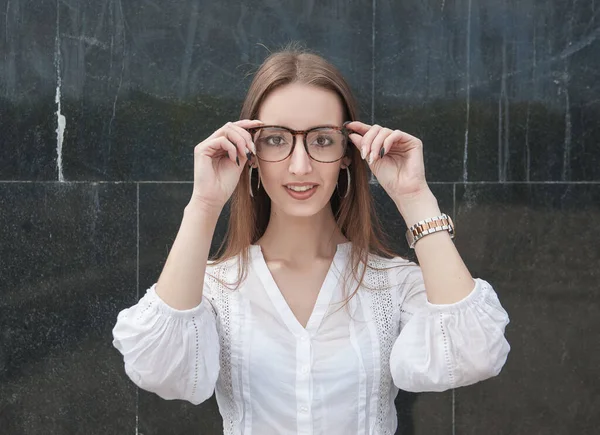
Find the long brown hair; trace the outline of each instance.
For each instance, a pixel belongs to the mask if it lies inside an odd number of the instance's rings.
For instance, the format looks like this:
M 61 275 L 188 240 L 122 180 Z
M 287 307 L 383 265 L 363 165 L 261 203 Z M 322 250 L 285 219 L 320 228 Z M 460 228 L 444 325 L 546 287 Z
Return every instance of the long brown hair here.
M 348 146 L 348 154 L 351 158 L 351 184 L 348 196 L 344 197 L 347 187 L 347 176 L 342 170 L 338 179 L 338 187 L 332 196 L 330 202 L 335 219 L 344 236 L 351 242 L 350 262 L 352 274 L 359 284 L 351 294 L 346 293 L 348 301 L 357 291 L 364 279 L 366 267 L 361 267 L 360 278 L 358 270 L 361 264 L 369 267 L 368 258 L 370 253 L 386 258 L 399 257 L 392 250 L 375 212 L 373 200 L 369 187 L 369 169 L 356 147 Z M 348 84 L 336 67 L 320 56 L 304 48 L 297 43 L 292 43 L 283 49 L 269 55 L 256 72 L 243 104 L 240 119 L 256 119 L 261 104 L 269 93 L 278 87 L 293 83 L 298 83 L 316 86 L 333 91 L 340 97 L 344 111 L 344 119 L 348 121 L 357 120 L 357 104 Z M 270 217 L 271 201 L 264 189 L 253 189 L 253 198 L 249 193 L 249 168 L 246 164 L 230 200 L 230 210 L 227 235 L 220 245 L 216 254 L 209 259 L 214 264 L 219 264 L 239 255 L 238 260 L 238 278 L 234 285 L 236 289 L 246 276 L 250 247 L 265 233 Z M 254 172 L 252 185 L 257 186 L 258 172 Z

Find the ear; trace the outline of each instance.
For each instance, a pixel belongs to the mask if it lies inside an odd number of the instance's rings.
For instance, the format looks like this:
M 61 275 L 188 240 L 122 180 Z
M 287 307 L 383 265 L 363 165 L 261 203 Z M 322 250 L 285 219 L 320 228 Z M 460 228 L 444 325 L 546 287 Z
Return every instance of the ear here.
M 342 160 L 342 162 L 341 169 L 345 169 L 351 165 L 352 160 L 350 156 L 345 156 Z

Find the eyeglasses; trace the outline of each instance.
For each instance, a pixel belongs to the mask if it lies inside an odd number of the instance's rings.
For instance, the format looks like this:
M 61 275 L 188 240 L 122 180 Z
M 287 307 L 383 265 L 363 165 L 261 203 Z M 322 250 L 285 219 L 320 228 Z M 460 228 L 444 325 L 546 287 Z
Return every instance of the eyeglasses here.
M 339 160 L 345 155 L 347 147 L 349 130 L 344 127 L 328 126 L 320 126 L 302 131 L 296 131 L 285 127 L 272 125 L 256 127 L 247 129 L 252 136 L 256 149 L 256 156 L 261 160 L 269 162 L 278 162 L 284 160 L 291 155 L 295 147 L 295 135 L 302 134 L 305 148 L 308 154 L 313 160 L 324 163 L 331 163 Z

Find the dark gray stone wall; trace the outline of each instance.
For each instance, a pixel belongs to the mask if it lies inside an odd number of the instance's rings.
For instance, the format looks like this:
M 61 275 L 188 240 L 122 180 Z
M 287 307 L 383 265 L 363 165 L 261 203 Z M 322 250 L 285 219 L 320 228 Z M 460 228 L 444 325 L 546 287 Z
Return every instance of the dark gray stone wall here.
M 251 74 L 268 52 L 291 40 L 302 41 L 331 60 L 345 74 L 359 99 L 362 120 L 405 130 L 423 139 L 428 180 L 444 211 L 454 215 L 458 230 L 456 243 L 471 272 L 492 282 L 512 319 L 506 333 L 513 350 L 501 375 L 489 381 L 443 393 L 398 395 L 399 434 L 598 434 L 600 397 L 600 225 L 600 5 L 593 1 L 490 0 L 242 1 L 0 0 L 0 423 L 0 434 L 219 434 L 222 424 L 214 399 L 196 407 L 180 401 L 167 401 L 135 388 L 124 373 L 121 357 L 111 344 L 111 331 L 119 311 L 135 302 L 157 278 L 174 239 L 192 187 L 193 147 L 222 124 L 237 117 Z M 380 212 L 397 252 L 407 254 L 402 219 L 381 188 L 372 184 Z M 225 213 L 213 245 L 224 236 Z

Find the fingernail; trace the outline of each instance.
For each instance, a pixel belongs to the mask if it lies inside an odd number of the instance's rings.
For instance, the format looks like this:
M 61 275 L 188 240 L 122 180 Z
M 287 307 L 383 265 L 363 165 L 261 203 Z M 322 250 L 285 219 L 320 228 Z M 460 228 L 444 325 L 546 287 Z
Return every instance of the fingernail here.
M 386 149 L 382 147 L 379 154 L 380 156 L 380 158 L 383 158 L 384 156 L 385 150 Z
M 374 157 L 373 158 L 373 154 L 370 154 L 369 159 L 369 165 L 372 165 Z
M 247 150 L 246 154 L 247 160 L 250 160 L 252 158 L 252 154 L 250 150 Z
M 361 157 L 364 161 L 365 157 L 366 154 L 364 149 L 361 149 Z
M 254 142 L 251 143 L 252 147 L 252 150 L 255 155 L 256 153 L 256 147 L 254 143 Z
M 240 165 L 239 158 L 240 157 L 236 156 L 236 162 L 239 168 Z

